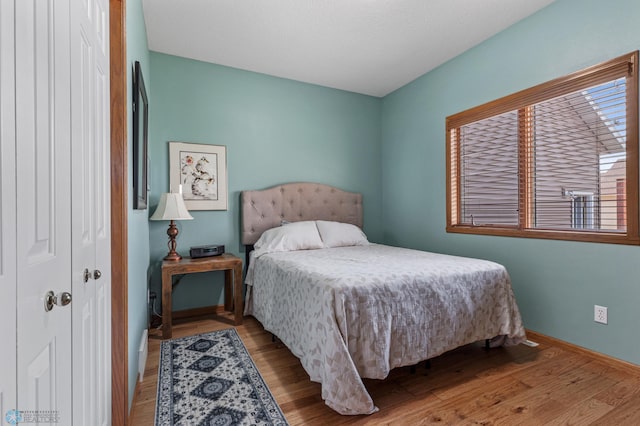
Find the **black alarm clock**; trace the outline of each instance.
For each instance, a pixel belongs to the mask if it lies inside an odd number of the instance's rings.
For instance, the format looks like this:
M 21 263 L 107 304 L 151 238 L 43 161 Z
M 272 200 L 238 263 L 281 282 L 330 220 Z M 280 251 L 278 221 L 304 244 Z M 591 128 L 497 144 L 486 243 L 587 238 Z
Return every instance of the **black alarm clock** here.
M 198 258 L 214 256 L 218 256 L 224 254 L 225 250 L 224 245 L 205 245 L 201 246 L 195 246 L 190 248 L 190 258 Z

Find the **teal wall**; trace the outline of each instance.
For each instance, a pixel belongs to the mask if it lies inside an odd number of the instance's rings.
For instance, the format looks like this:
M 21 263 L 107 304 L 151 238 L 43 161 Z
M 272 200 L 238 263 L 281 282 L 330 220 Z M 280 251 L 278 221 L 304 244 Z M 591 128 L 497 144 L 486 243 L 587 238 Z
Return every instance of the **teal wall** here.
M 150 105 L 151 212 L 155 209 L 161 193 L 169 191 L 168 156 L 168 142 L 173 141 L 225 145 L 227 150 L 229 207 L 227 211 L 191 211 L 194 221 L 179 221 L 178 252 L 187 256 L 190 246 L 214 243 L 224 244 L 228 252 L 244 257 L 244 249 L 239 242 L 240 224 L 239 196 L 241 190 L 265 188 L 290 181 L 310 181 L 326 183 L 347 190 L 363 193 L 366 232 L 374 242 L 382 239 L 380 127 L 381 117 L 381 99 L 375 98 L 153 52 L 150 65 L 153 72 L 153 100 Z M 221 304 L 223 284 L 221 273 L 197 274 L 185 277 L 175 289 L 173 296 L 173 310 L 179 310 Z M 149 222 L 152 287 L 160 295 L 160 262 L 167 252 L 167 221 Z
M 127 0 L 126 5 L 127 53 L 128 147 L 128 291 L 128 367 L 129 407 L 131 405 L 138 373 L 138 350 L 142 334 L 147 325 L 147 289 L 149 261 L 149 239 L 148 210 L 133 210 L 132 158 L 133 154 L 132 141 L 132 112 L 131 108 L 132 90 L 132 74 L 135 61 L 140 61 L 142 68 L 147 93 L 150 103 L 152 102 L 150 65 L 145 26 L 142 9 L 142 0 Z
M 514 290 L 527 328 L 603 353 L 640 365 L 640 341 L 637 330 L 640 319 L 640 277 L 638 270 L 640 247 L 473 235 L 447 234 L 445 230 L 445 117 L 450 115 L 640 48 L 640 3 L 636 0 L 560 0 L 384 98 L 382 114 L 382 172 L 384 240 L 391 244 L 495 260 L 505 265 L 511 274 Z M 609 307 L 609 325 L 593 323 L 593 304 Z

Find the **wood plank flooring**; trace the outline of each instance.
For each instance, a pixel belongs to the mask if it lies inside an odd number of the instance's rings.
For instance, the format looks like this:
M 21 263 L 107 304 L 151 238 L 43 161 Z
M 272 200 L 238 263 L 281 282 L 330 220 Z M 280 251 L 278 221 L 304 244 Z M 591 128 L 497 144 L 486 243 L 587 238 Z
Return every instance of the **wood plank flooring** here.
M 386 380 L 365 380 L 365 384 L 380 411 L 370 416 L 340 416 L 322 402 L 320 384 L 312 383 L 300 363 L 282 343 L 272 343 L 270 334 L 252 317 L 246 317 L 243 325 L 236 328 L 255 363 L 291 425 L 375 425 L 382 424 L 405 425 L 618 425 L 640 425 L 640 368 L 600 357 L 533 333 L 528 337 L 541 344 L 534 348 L 522 345 L 485 351 L 482 344 L 469 345 L 433 359 L 428 370 L 422 362 L 413 375 L 408 367 L 395 369 Z M 150 331 L 149 352 L 144 379 L 137 388 L 130 417 L 130 425 L 153 425 L 155 408 L 161 330 Z M 174 323 L 173 338 L 232 327 L 231 315 L 223 314 L 191 320 L 180 320 Z

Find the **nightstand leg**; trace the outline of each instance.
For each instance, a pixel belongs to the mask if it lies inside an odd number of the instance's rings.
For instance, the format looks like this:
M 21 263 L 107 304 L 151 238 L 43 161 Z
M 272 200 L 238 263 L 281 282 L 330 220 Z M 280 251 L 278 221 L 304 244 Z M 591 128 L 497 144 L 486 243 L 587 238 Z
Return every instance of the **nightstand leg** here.
M 228 269 L 224 271 L 225 277 L 224 300 L 224 307 L 225 311 L 233 311 L 233 275 L 232 270 Z
M 242 265 L 240 261 L 234 268 L 234 292 L 233 290 L 234 299 L 235 324 L 238 325 L 242 324 L 243 320 L 242 309 L 243 311 L 242 294 L 242 290 L 243 286 L 242 279 Z
M 172 337 L 172 275 L 166 271 L 163 271 L 162 276 L 162 335 L 163 339 L 168 339 Z

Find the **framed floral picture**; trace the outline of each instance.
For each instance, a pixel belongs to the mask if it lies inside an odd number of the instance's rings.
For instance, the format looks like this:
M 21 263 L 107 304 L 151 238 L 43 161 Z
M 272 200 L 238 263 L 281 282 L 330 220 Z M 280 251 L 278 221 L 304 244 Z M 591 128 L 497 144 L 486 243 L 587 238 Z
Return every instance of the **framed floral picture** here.
M 170 188 L 172 192 L 181 192 L 187 208 L 191 210 L 227 210 L 227 181 L 226 158 L 226 147 L 219 145 L 200 144 L 179 142 L 169 142 L 170 177 Z

